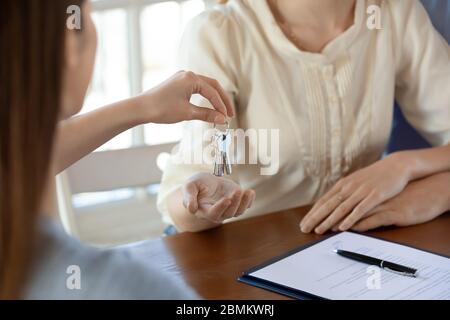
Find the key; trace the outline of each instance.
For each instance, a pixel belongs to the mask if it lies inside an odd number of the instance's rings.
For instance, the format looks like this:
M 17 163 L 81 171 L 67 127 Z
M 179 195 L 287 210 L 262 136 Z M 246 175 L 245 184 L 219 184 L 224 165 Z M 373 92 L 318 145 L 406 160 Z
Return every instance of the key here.
M 231 143 L 231 136 L 228 129 L 222 130 L 216 129 L 216 133 L 214 134 L 213 141 L 215 150 L 214 165 L 214 175 L 221 177 L 226 174 L 226 175 L 230 175 L 232 173 L 232 169 L 231 164 L 229 158 L 229 150 Z
M 226 175 L 231 175 L 232 171 L 231 164 L 229 158 L 229 153 L 231 142 L 231 136 L 228 131 L 226 133 L 222 135 L 219 147 L 220 152 L 222 159 L 222 163 L 224 167 L 224 171 Z
M 222 177 L 228 170 L 226 169 L 227 165 L 227 160 L 226 145 L 227 139 L 225 134 L 221 133 L 220 133 L 215 136 L 215 148 L 214 169 L 214 175 Z

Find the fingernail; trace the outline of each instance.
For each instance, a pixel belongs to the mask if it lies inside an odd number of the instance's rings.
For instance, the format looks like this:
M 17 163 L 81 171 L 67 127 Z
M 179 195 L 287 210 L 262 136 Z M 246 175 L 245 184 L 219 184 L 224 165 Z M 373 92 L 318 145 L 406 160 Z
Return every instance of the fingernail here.
M 224 116 L 222 115 L 217 115 L 214 120 L 215 123 L 221 124 L 225 124 L 226 121 Z
M 322 234 L 323 230 L 320 228 L 316 228 L 315 231 L 316 234 Z
M 348 228 L 347 224 L 343 224 L 339 226 L 339 230 L 342 231 L 346 231 Z

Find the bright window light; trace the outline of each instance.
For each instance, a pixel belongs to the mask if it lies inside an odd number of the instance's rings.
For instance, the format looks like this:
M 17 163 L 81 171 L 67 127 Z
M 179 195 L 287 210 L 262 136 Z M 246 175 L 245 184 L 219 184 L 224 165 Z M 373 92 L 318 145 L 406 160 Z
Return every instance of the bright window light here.
M 92 82 L 82 113 L 88 112 L 105 105 L 126 98 L 130 96 L 129 75 L 127 44 L 126 11 L 122 9 L 114 9 L 112 10 L 102 11 L 93 13 L 93 19 L 97 29 L 98 37 L 98 44 L 96 60 L 96 65 Z M 128 148 L 132 145 L 132 135 L 130 131 L 121 134 L 100 148 L 99 150 L 117 149 Z
M 93 0 L 93 16 L 99 38 L 95 70 L 93 79 L 82 113 L 131 96 L 132 92 L 132 73 L 142 80 L 142 90 L 148 90 L 169 77 L 177 71 L 176 64 L 176 58 L 180 37 L 188 21 L 205 9 L 205 0 L 174 0 L 170 1 L 132 0 Z M 154 145 L 178 141 L 181 137 L 181 124 L 165 125 L 148 124 L 144 129 L 135 128 L 123 133 L 103 146 L 99 150 L 121 149 L 142 144 Z M 139 26 L 141 37 L 139 47 L 142 57 L 142 61 L 137 71 L 133 73 L 130 64 L 130 53 L 133 34 L 130 28 L 129 17 L 137 7 L 140 18 Z
M 165 80 L 177 71 L 176 62 L 179 41 L 185 26 L 190 19 L 202 12 L 205 8 L 203 0 L 190 0 L 181 2 L 170 1 L 162 3 L 147 6 L 142 13 L 141 18 L 141 26 L 143 57 L 143 87 L 147 89 L 152 87 Z M 163 125 L 159 124 L 150 124 L 145 126 L 145 140 L 146 144 L 153 145 L 174 142 L 180 140 L 182 124 Z

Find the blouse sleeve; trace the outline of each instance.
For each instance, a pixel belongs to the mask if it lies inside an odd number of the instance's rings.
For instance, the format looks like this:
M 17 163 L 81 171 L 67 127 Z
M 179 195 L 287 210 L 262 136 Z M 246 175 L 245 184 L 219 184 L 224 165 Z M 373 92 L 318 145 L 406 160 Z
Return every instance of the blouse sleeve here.
M 235 75 L 237 57 L 235 42 L 234 24 L 226 10 L 227 6 L 221 6 L 217 9 L 206 12 L 197 17 L 188 25 L 182 38 L 179 50 L 178 63 L 180 69 L 187 70 L 216 79 L 232 98 L 238 94 Z M 203 133 L 212 128 L 212 125 L 199 121 L 184 122 L 182 138 L 178 146 L 173 150 L 172 154 L 165 167 L 157 201 L 158 210 L 162 213 L 164 222 L 173 224 L 167 209 L 167 202 L 168 196 L 182 185 L 192 175 L 199 172 L 212 172 L 213 168 L 211 163 L 205 163 L 204 159 L 209 143 L 206 139 L 201 139 Z M 204 107 L 211 107 L 208 101 L 197 95 L 192 98 L 192 103 Z
M 436 146 L 450 143 L 450 47 L 443 37 L 435 30 L 426 11 L 419 1 L 401 1 L 390 1 L 393 8 L 394 41 L 396 48 L 396 98 L 401 106 L 407 120 L 432 144 Z

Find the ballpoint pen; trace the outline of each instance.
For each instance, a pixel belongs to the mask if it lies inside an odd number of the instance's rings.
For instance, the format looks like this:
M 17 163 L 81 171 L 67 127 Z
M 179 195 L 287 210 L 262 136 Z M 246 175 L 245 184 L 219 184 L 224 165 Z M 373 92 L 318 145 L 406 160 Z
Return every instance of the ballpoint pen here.
M 375 265 L 381 268 L 392 272 L 398 274 L 411 277 L 418 277 L 418 270 L 413 268 L 391 262 L 368 256 L 353 252 L 343 250 L 335 249 L 334 252 L 343 257 L 364 263 L 371 265 Z

